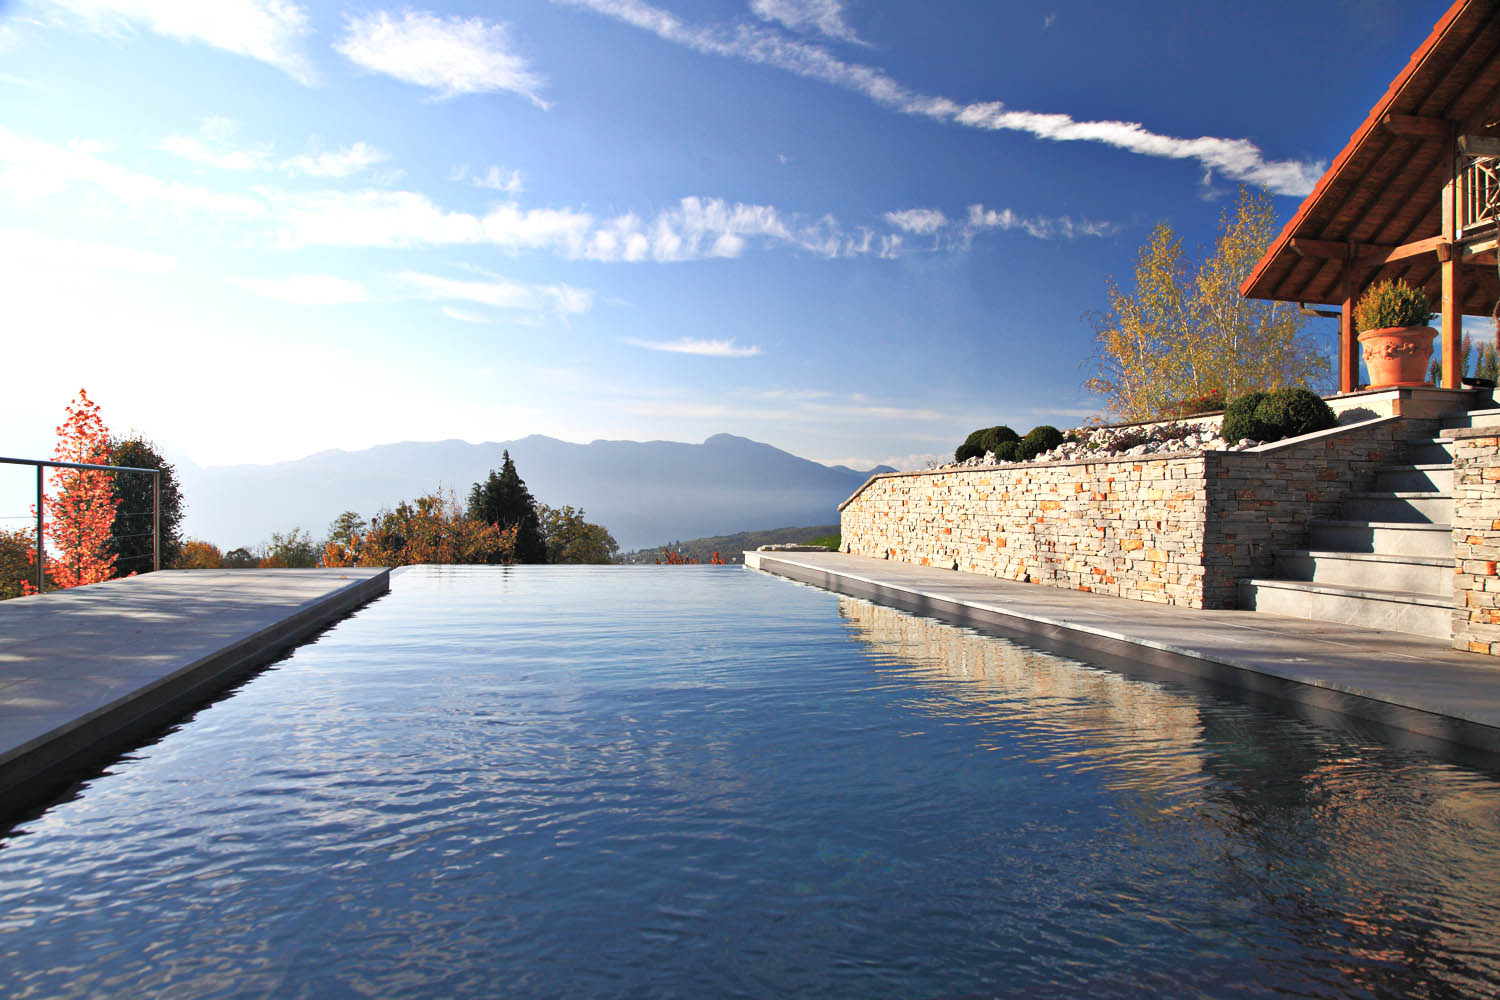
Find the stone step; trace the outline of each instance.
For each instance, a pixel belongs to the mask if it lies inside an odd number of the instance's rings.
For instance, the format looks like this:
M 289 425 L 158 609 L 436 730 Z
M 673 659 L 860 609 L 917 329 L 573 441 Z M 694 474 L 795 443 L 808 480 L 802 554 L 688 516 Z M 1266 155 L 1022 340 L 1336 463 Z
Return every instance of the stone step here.
M 1406 461 L 1418 464 L 1451 464 L 1453 459 L 1453 444 L 1451 439 L 1439 438 L 1420 438 L 1407 442 Z
M 1385 466 L 1378 470 L 1371 492 L 1438 492 L 1451 495 L 1453 483 L 1452 462 L 1422 464 Z
M 1309 549 L 1318 550 L 1452 558 L 1451 525 L 1446 523 L 1376 522 L 1349 520 L 1314 520 L 1309 522 Z
M 1343 513 L 1346 520 L 1382 522 L 1450 523 L 1453 515 L 1453 500 L 1450 494 L 1432 492 L 1360 492 L 1347 494 L 1343 506 Z
M 1448 416 L 1442 419 L 1442 425 L 1444 430 L 1467 427 L 1500 427 L 1500 408 L 1494 409 L 1471 410 L 1466 414 Z
M 1302 618 L 1343 623 L 1445 639 L 1452 635 L 1452 599 L 1441 595 L 1285 580 L 1248 579 L 1239 581 L 1239 601 L 1241 608 Z
M 1325 584 L 1366 587 L 1392 591 L 1406 591 L 1451 596 L 1453 588 L 1454 562 L 1452 557 L 1440 557 L 1295 549 L 1277 551 L 1274 562 L 1274 578 Z

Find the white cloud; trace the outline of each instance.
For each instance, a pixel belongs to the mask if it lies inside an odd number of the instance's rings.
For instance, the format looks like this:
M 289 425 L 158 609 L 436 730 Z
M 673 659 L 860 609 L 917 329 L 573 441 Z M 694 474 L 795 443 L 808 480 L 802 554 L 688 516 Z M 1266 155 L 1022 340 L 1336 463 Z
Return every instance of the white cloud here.
M 53 4 L 81 16 L 97 31 L 117 31 L 126 26 L 143 27 L 158 34 L 184 42 L 198 42 L 269 63 L 305 85 L 314 82 L 315 76 L 303 50 L 303 41 L 310 31 L 306 9 L 288 0 L 50 0 Z
M 546 82 L 511 50 L 505 26 L 479 18 L 443 18 L 428 12 L 406 10 L 397 19 L 385 11 L 347 18 L 345 38 L 334 47 L 353 62 L 365 68 L 434 91 L 438 100 L 463 94 L 506 91 L 522 95 L 544 109 L 548 106 L 537 94 Z
M 623 338 L 623 342 L 641 348 L 656 351 L 714 357 L 729 358 L 753 357 L 762 353 L 759 346 L 737 346 L 733 339 L 699 339 L 684 337 L 674 341 L 650 341 L 631 338 Z
M 822 47 L 750 24 L 737 24 L 731 30 L 687 24 L 669 12 L 639 0 L 553 0 L 559 3 L 590 9 L 699 52 L 770 66 L 856 92 L 892 110 L 979 129 L 1019 131 L 1044 140 L 1097 142 L 1146 156 L 1192 160 L 1233 180 L 1264 186 L 1277 194 L 1306 195 L 1327 166 L 1321 161 L 1271 160 L 1250 140 L 1212 137 L 1181 138 L 1152 132 L 1139 123 L 1119 121 L 1077 121 L 1067 115 L 1008 108 L 998 101 L 963 104 L 946 97 L 929 95 L 911 90 L 877 68 L 841 60 Z
M 444 305 L 441 310 L 441 314 L 451 319 L 472 324 L 488 324 L 492 321 L 481 314 Z M 487 369 L 475 374 L 486 377 L 493 372 Z
M 268 151 L 236 149 L 230 143 L 234 128 L 233 122 L 226 118 L 210 117 L 202 121 L 198 136 L 169 135 L 159 144 L 158 149 L 189 160 L 218 168 L 238 171 L 263 168 L 268 163 Z
M 474 244 L 484 242 L 484 230 L 478 219 L 466 213 L 446 212 L 421 193 L 367 189 L 355 192 L 325 191 L 302 194 L 277 194 L 274 199 L 282 229 L 282 241 L 285 246 L 320 245 L 395 247 L 452 244 Z
M 80 143 L 67 149 L 17 135 L 0 126 L 0 190 L 23 205 L 64 192 L 76 184 L 100 189 L 136 211 L 151 206 L 249 218 L 260 216 L 266 207 L 255 199 L 167 181 L 115 165 L 101 158 L 98 144 Z
M 858 44 L 864 44 L 845 20 L 842 0 L 752 0 L 751 9 L 760 19 L 778 22 L 792 30 L 806 32 L 815 31 L 837 40 Z
M 283 278 L 238 278 L 235 283 L 264 297 L 293 304 L 306 306 L 351 304 L 371 301 L 371 296 L 361 283 L 348 279 L 326 274 L 301 274 Z
M 104 271 L 143 275 L 163 275 L 177 267 L 178 257 L 124 246 L 76 241 L 33 231 L 13 230 L 0 230 L 0 271 L 12 276 L 23 270 L 45 270 L 75 275 L 92 271 Z
M 969 207 L 963 238 L 967 240 L 976 233 L 986 229 L 1021 230 L 1038 239 L 1093 237 L 1109 237 L 1120 231 L 1118 225 L 1108 222 L 1084 219 L 1076 220 L 1068 216 L 1048 217 L 1022 217 L 1008 208 L 1000 211 L 985 208 L 982 204 L 974 204 Z
M 517 168 L 506 171 L 495 165 L 491 165 L 483 175 L 474 176 L 471 180 L 473 186 L 499 191 L 512 196 L 520 194 L 523 189 L 522 174 Z
M 359 140 L 350 146 L 333 153 L 304 154 L 289 158 L 281 163 L 281 168 L 289 173 L 341 179 L 362 171 L 387 159 L 387 155 Z
M 947 225 L 948 221 L 946 217 L 941 211 L 933 209 L 909 209 L 905 210 L 887 212 L 884 217 L 889 223 L 907 232 L 922 235 L 931 235 Z
M 592 307 L 594 292 L 560 283 L 545 285 L 531 285 L 499 279 L 484 281 L 460 280 L 416 272 L 403 272 L 397 276 L 399 281 L 412 288 L 420 297 L 440 301 L 460 301 L 490 306 L 495 308 L 538 312 L 551 311 L 564 315 L 582 314 Z

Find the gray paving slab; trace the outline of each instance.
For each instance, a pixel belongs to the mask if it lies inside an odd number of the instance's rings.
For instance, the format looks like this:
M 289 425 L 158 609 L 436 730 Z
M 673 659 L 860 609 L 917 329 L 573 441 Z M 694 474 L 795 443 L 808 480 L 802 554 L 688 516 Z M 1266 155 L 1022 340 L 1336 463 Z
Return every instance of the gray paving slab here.
M 79 770 L 105 760 L 143 735 L 240 679 L 243 675 L 389 589 L 389 571 L 380 567 L 321 570 L 218 570 L 164 571 L 0 603 L 0 821 L 13 817 L 53 792 Z
M 1492 755 L 1500 753 L 1500 665 L 1493 658 L 1457 651 L 1444 641 L 1398 632 L 1250 611 L 1194 610 L 996 579 L 987 576 L 836 553 L 746 552 L 747 566 L 818 586 L 949 617 L 986 622 L 1019 632 L 1140 660 L 1287 701 L 1366 720 Z

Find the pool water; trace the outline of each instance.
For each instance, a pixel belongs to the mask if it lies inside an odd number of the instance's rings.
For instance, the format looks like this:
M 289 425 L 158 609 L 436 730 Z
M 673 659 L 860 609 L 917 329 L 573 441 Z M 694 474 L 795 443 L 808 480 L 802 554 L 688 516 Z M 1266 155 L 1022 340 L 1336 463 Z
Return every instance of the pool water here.
M 1500 783 L 1495 777 L 1184 686 L 1116 673 L 1011 642 L 747 571 L 705 567 L 416 568 L 395 575 L 391 591 L 0 841 L 0 993 L 9 996 L 654 996 L 671 997 L 1492 996 L 1500 981 Z

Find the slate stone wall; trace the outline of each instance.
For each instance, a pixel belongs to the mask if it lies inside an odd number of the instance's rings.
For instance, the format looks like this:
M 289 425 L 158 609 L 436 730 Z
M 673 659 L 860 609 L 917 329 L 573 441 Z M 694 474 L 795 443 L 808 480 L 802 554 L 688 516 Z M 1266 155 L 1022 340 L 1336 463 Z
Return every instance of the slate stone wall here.
M 1367 488 L 1376 466 L 1393 461 L 1400 448 L 1401 420 L 1387 417 L 1245 452 L 1204 452 L 893 474 L 874 478 L 840 508 L 843 550 L 854 554 L 989 575 L 1000 578 L 1194 608 L 1234 608 L 1236 580 L 1267 571 L 1274 548 L 1303 546 L 1309 517 L 1334 516 L 1347 492 Z
M 1455 566 L 1454 589 L 1453 642 L 1456 649 L 1500 656 L 1500 577 L 1497 573 L 1497 563 L 1500 559 L 1500 438 L 1493 428 L 1476 428 L 1454 433 L 1454 509 L 1452 533 Z

